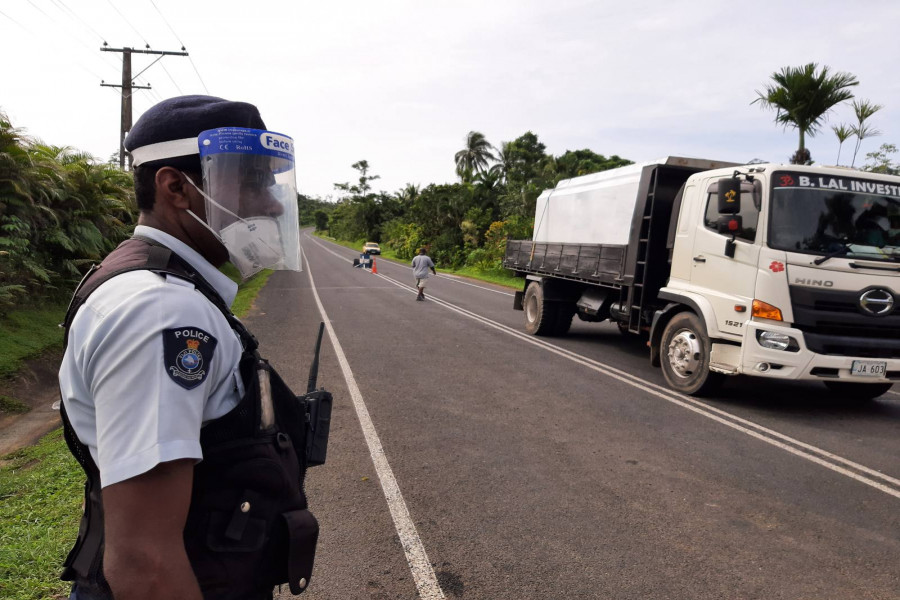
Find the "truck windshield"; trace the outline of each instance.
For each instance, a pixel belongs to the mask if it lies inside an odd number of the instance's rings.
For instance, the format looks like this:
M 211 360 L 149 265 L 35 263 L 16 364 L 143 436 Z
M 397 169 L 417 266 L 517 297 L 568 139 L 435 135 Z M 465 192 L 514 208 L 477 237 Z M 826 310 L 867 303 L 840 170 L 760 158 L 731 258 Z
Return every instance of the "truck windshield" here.
M 779 171 L 774 173 L 769 224 L 769 247 L 788 251 L 821 255 L 837 255 L 864 259 L 900 262 L 900 185 L 894 182 L 884 182 L 847 177 L 821 176 L 817 174 Z

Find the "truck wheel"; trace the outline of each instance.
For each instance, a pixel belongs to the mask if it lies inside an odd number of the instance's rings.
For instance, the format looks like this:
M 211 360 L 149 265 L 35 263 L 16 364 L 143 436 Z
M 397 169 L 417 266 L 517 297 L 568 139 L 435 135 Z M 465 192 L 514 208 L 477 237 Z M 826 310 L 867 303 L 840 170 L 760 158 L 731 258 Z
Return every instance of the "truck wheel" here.
M 692 312 L 683 312 L 676 315 L 667 325 L 663 333 L 660 351 L 660 357 L 663 374 L 668 384 L 677 391 L 692 395 L 704 395 L 714 392 L 723 382 L 724 374 L 709 372 L 710 351 L 711 345 L 707 337 L 701 320 Z
M 554 325 L 553 335 L 559 336 L 563 336 L 569 331 L 574 316 L 577 311 L 577 308 L 574 303 L 555 303 L 555 327 Z
M 867 384 L 839 381 L 825 381 L 824 384 L 834 395 L 855 401 L 867 401 L 872 400 L 884 394 L 890 390 L 893 385 L 892 383 Z
M 544 301 L 543 292 L 539 282 L 531 282 L 527 287 L 524 298 L 523 305 L 525 317 L 525 329 L 529 334 L 543 336 L 552 334 L 555 328 L 556 318 L 556 314 L 555 307 L 552 303 Z

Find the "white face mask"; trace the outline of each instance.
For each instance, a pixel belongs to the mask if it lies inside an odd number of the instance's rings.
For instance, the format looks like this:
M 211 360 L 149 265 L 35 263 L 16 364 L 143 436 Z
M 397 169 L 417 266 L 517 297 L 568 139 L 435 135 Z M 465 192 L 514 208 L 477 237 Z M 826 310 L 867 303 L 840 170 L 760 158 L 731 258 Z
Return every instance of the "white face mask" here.
M 281 238 L 277 221 L 269 217 L 255 217 L 248 219 L 243 219 L 228 226 L 220 232 L 220 239 L 228 250 L 233 264 L 238 268 L 244 278 L 249 277 L 263 269 L 278 267 L 283 260 L 283 256 L 281 248 Z
M 190 210 L 186 210 L 190 215 L 213 234 L 228 250 L 232 264 L 238 269 L 244 280 L 266 268 L 276 268 L 283 263 L 284 257 L 278 223 L 276 219 L 262 216 L 243 219 L 218 203 L 209 196 L 185 174 L 186 178 L 206 200 L 233 217 L 237 220 L 217 233 L 203 220 Z

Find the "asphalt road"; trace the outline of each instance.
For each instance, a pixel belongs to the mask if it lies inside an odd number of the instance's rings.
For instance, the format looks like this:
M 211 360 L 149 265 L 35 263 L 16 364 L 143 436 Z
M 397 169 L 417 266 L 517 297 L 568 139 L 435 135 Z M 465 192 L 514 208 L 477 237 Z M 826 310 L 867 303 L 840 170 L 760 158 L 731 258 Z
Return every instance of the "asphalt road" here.
M 668 391 L 640 341 L 622 338 L 614 326 L 576 322 L 567 338 L 534 338 L 523 334 L 522 313 L 513 310 L 510 290 L 446 276 L 429 279 L 427 302 L 415 302 L 410 269 L 377 259 L 378 275 L 350 267 L 354 251 L 303 235 L 307 272 L 273 274 L 247 321 L 271 361 L 296 390 L 304 387 L 321 305 L 329 320 L 319 379 L 335 396 L 328 463 L 310 470 L 306 486 L 321 529 L 315 572 L 306 599 L 362 599 L 453 598 L 486 599 L 629 598 L 650 599 L 900 598 L 900 395 L 893 391 L 871 404 L 858 405 L 832 398 L 818 384 L 779 384 L 747 378 L 731 379 L 718 398 L 699 401 Z

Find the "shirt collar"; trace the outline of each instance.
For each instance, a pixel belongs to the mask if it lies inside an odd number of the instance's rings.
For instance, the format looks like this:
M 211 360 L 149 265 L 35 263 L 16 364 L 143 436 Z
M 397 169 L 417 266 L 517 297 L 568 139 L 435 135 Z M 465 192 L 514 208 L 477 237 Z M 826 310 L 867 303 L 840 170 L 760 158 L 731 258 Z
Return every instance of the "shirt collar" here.
M 183 242 L 172 236 L 158 229 L 142 225 L 138 225 L 135 229 L 134 234 L 146 237 L 167 247 L 187 262 L 211 285 L 229 307 L 234 300 L 239 286 L 211 264 L 198 253 Z

